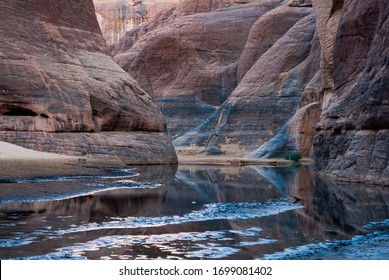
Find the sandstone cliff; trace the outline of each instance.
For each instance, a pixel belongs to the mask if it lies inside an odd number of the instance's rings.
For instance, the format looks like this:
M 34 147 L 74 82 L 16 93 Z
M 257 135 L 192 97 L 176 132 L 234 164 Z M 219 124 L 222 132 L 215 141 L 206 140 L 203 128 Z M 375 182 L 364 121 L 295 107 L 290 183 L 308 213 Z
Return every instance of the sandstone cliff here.
M 323 104 L 323 110 L 314 140 L 315 156 L 319 169 L 336 177 L 347 180 L 370 181 L 389 184 L 389 112 L 388 108 L 389 100 L 389 70 L 388 66 L 389 56 L 389 3 L 383 0 L 367 1 L 333 1 L 321 1 L 332 7 L 324 9 L 321 4 L 317 6 L 318 17 L 328 18 L 326 26 L 318 25 L 323 31 L 322 43 L 332 60 L 325 60 L 324 65 L 328 65 L 325 70 L 329 69 L 329 81 L 333 82 L 333 86 L 325 84 L 325 88 L 329 88 L 333 92 L 327 98 L 328 102 Z M 323 37 L 329 32 L 334 43 L 327 42 Z
M 152 102 L 150 97 L 137 83 L 115 63 L 108 54 L 108 49 L 98 25 L 91 0 L 75 1 L 41 0 L 37 1 L 5 0 L 0 3 L 0 16 L 2 20 L 0 31 L 3 41 L 0 47 L 0 140 L 9 142 L 36 150 L 76 155 L 89 155 L 119 158 L 128 163 L 164 163 L 176 161 L 176 155 L 166 133 L 166 126 L 161 112 Z
M 245 3 L 238 1 L 186 1 L 157 24 L 156 21 L 127 34 L 119 44 L 115 46 L 114 59 L 139 82 L 152 96 L 156 104 L 160 106 L 167 119 L 169 131 L 177 146 L 203 146 L 210 152 L 245 154 L 273 136 L 293 114 L 299 103 L 301 93 L 318 69 L 319 59 L 313 53 L 318 50 L 318 41 L 315 36 L 315 19 L 311 8 L 285 4 L 281 1 L 268 0 Z M 295 78 L 300 72 L 302 79 L 298 83 Z M 311 44 L 316 44 L 311 53 Z M 283 44 L 291 44 L 287 49 Z M 262 118 L 263 124 L 257 121 Z
M 206 147 L 206 153 L 243 154 L 259 146 L 276 134 L 279 130 L 293 115 L 299 104 L 302 92 L 317 70 L 318 60 L 315 54 L 318 49 L 318 42 L 314 36 L 314 15 L 306 15 L 307 11 L 302 11 L 301 19 L 296 22 L 291 29 L 284 34 L 259 57 L 226 101 L 219 109 L 217 113 L 209 119 L 207 126 L 202 126 L 174 140 L 174 144 L 179 145 L 184 141 L 189 141 Z M 260 43 L 267 44 L 266 40 Z M 280 8 L 289 9 L 284 7 Z
M 120 41 L 121 38 L 129 31 L 139 26 L 139 25 L 147 23 L 153 20 L 161 11 L 175 8 L 182 1 L 178 0 L 103 0 L 93 0 L 97 17 L 99 23 L 104 37 L 109 45 L 112 45 Z

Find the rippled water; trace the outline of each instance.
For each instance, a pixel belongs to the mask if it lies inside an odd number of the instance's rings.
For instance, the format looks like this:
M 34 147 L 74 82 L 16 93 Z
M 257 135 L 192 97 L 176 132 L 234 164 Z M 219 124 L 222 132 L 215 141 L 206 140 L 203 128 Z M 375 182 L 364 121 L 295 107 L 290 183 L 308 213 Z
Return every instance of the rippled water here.
M 9 178 L 0 180 L 0 259 L 227 259 L 389 259 L 389 187 L 336 183 L 314 176 L 309 167 L 291 168 L 178 166 L 150 166 L 124 169 L 116 168 L 102 168 L 100 175 L 23 178 Z M 292 196 L 298 196 L 303 199 L 296 204 Z

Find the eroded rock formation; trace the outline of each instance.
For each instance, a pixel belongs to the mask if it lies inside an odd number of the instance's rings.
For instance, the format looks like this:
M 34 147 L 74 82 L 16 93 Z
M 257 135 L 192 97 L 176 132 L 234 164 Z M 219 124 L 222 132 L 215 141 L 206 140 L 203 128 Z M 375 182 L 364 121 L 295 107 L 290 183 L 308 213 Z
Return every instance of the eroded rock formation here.
M 285 123 L 291 118 L 298 107 L 303 91 L 318 70 L 319 60 L 317 56 L 320 48 L 315 32 L 315 18 L 310 8 L 291 7 L 287 5 L 282 5 L 259 18 L 251 29 L 249 37 L 238 62 L 237 73 L 238 84 L 229 97 L 207 121 L 200 126 L 175 139 L 173 143 L 177 146 L 184 146 L 189 143 L 205 147 L 206 152 L 212 154 L 229 154 L 242 155 L 261 145 L 274 136 Z M 271 34 L 267 35 L 271 29 Z
M 180 0 L 108 0 L 93 0 L 98 21 L 102 30 L 103 35 L 109 46 L 119 42 L 120 40 L 127 32 L 140 25 L 151 21 L 162 11 L 171 9 L 177 6 L 180 2 Z
M 125 37 L 120 45 L 114 48 L 121 49 L 115 56 L 115 60 L 137 80 L 144 89 L 148 91 L 167 117 L 168 127 L 172 137 L 190 128 L 200 124 L 208 117 L 225 101 L 236 86 L 236 66 L 245 44 L 251 26 L 259 17 L 278 5 L 281 1 L 267 0 L 243 5 L 239 4 L 231 5 L 226 8 L 217 9 L 210 4 L 218 1 L 186 1 L 178 8 L 165 16 L 165 19 L 150 31 L 145 33 L 144 29 L 151 29 L 152 23 L 136 30 Z
M 316 28 L 321 47 L 320 60 L 320 69 L 312 83 L 312 90 L 305 91 L 300 109 L 296 114 L 273 139 L 248 156 L 258 157 L 279 156 L 283 151 L 294 149 L 299 150 L 303 156 L 308 156 L 306 148 L 312 143 L 312 136 L 314 136 L 314 147 L 312 156 L 316 161 L 318 170 L 339 179 L 350 181 L 367 181 L 386 185 L 389 181 L 389 151 L 388 146 L 389 140 L 388 81 L 389 74 L 388 65 L 389 47 L 387 42 L 389 26 L 387 21 L 388 15 L 388 4 L 384 1 L 374 1 L 367 3 L 338 0 L 332 0 L 324 1 L 312 0 L 314 11 L 317 19 Z M 312 108 L 311 112 L 305 115 L 305 120 L 298 117 L 304 108 Z
M 128 163 L 167 163 L 176 161 L 175 153 L 166 133 L 166 126 L 160 110 L 153 104 L 149 95 L 108 56 L 108 48 L 101 34 L 91 0 L 75 1 L 46 1 L 42 0 L 30 2 L 5 0 L 0 3 L 0 15 L 2 19 L 0 34 L 3 39 L 0 49 L 0 140 L 38 150 L 76 155 L 86 155 L 103 156 L 123 159 Z
M 323 1 L 332 4 L 332 11 L 329 22 L 340 13 L 338 28 L 333 34 L 334 38 L 333 59 L 333 79 L 334 83 L 333 92 L 327 103 L 323 104 L 323 112 L 318 127 L 318 131 L 314 139 L 315 155 L 319 169 L 336 177 L 348 180 L 365 181 L 372 181 L 378 183 L 389 183 L 389 148 L 389 106 L 389 66 L 389 21 L 389 5 L 387 1 L 376 0 L 367 2 L 349 1 Z M 335 13 L 338 8 L 341 12 Z
M 285 4 L 281 1 L 272 1 L 268 0 L 243 3 L 239 1 L 187 1 L 160 20 L 159 26 L 156 21 L 127 34 L 119 44 L 115 46 L 115 60 L 137 80 L 152 96 L 166 116 L 169 130 L 176 146 L 200 146 L 209 153 L 245 154 L 272 137 L 293 114 L 299 104 L 302 93 L 319 68 L 319 43 L 315 35 L 315 19 L 312 8 Z M 283 44 L 290 44 L 287 49 Z M 302 77 L 297 83 L 297 77 Z

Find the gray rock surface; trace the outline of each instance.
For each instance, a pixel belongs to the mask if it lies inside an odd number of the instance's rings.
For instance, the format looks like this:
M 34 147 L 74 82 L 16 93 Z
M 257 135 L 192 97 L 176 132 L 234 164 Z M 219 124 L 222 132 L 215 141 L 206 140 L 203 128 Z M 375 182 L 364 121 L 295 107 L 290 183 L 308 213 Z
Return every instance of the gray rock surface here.
M 315 157 L 319 170 L 345 180 L 368 181 L 383 184 L 389 184 L 389 145 L 389 97 L 388 93 L 389 85 L 389 70 L 388 66 L 389 56 L 389 24 L 387 19 L 389 15 L 389 2 L 376 0 L 367 2 L 351 1 L 345 2 L 343 6 L 334 46 L 334 87 L 333 94 L 324 110 L 317 128 L 318 130 L 314 139 Z

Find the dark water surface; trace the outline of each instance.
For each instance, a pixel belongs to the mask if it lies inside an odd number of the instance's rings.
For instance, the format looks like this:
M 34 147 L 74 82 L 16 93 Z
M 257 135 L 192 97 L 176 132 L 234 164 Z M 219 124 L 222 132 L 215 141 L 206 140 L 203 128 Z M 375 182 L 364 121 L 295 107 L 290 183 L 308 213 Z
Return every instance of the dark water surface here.
M 179 166 L 150 166 L 125 169 L 103 168 L 100 175 L 24 178 L 9 178 L 0 182 L 0 259 L 254 259 L 389 259 L 389 187 L 357 184 L 342 184 L 315 177 L 308 166 L 292 168 Z M 302 201 L 296 204 L 291 196 L 302 196 Z

